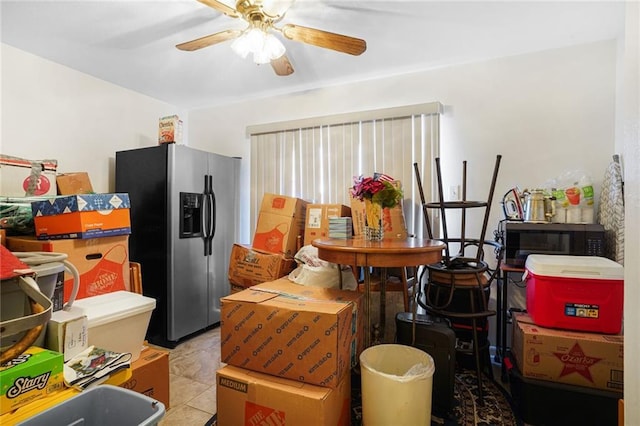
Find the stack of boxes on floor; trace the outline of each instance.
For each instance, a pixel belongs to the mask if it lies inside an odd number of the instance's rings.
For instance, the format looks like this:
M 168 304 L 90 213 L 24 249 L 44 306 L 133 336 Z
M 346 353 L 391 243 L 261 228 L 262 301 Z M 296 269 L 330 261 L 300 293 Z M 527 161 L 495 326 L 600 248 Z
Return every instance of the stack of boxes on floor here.
M 20 233 L 6 237 L 7 250 L 27 260 L 30 253 L 17 252 L 43 252 L 62 255 L 78 272 L 79 280 L 74 301 L 72 294 L 76 282 L 69 269 L 58 274 L 51 299 L 53 306 L 51 318 L 47 323 L 41 345 L 47 352 L 60 354 L 59 363 L 66 362 L 90 346 L 94 346 L 111 351 L 131 353 L 131 378 L 124 383 L 116 383 L 160 400 L 169 408 L 168 352 L 142 347 L 155 300 L 130 291 L 130 276 L 128 239 L 130 232 L 130 201 L 127 193 L 93 193 L 87 172 L 51 175 L 41 174 L 39 186 L 44 184 L 49 190 L 23 199 L 31 203 L 34 234 Z M 19 416 L 20 407 L 42 397 L 26 392 L 19 398 L 5 400 L 4 393 L 12 385 L 2 379 L 3 397 L 2 414 Z M 0 374 L 9 374 L 11 369 L 4 365 Z M 41 373 L 33 370 L 28 373 L 33 377 Z M 39 390 L 52 389 L 41 384 Z M 39 351 L 35 346 L 26 351 Z M 73 302 L 63 310 L 63 304 Z M 6 177 L 6 167 L 1 173 Z
M 300 199 L 265 193 L 262 204 L 252 247 L 235 245 L 228 271 L 233 293 L 221 299 L 221 361 L 226 365 L 217 371 L 217 418 L 219 424 L 273 424 L 350 425 L 351 369 L 356 363 L 362 348 L 362 295 L 358 292 L 299 285 L 289 280 L 287 276 L 295 264 L 292 258 L 300 247 L 304 236 L 304 244 L 310 244 L 311 239 L 328 237 L 328 218 L 334 214 L 349 214 L 347 206 L 308 204 Z M 313 223 L 305 236 L 305 217 Z
M 586 425 L 617 424 L 618 404 L 623 395 L 623 362 L 624 342 L 622 330 L 623 286 L 623 265 L 602 257 L 547 255 L 528 255 L 526 263 L 527 313 L 513 315 L 512 361 L 516 361 L 509 370 L 511 393 L 522 419 L 528 424 L 582 424 Z

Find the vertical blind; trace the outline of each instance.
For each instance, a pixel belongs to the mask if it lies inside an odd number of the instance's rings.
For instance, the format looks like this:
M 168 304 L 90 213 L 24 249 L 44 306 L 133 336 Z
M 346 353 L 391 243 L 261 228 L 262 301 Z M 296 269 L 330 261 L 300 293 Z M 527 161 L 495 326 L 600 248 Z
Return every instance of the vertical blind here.
M 439 117 L 443 107 L 439 102 L 402 107 L 248 127 L 248 132 L 251 136 L 251 211 L 250 215 L 251 229 L 255 229 L 263 193 L 273 193 L 301 198 L 313 203 L 350 204 L 349 187 L 353 185 L 353 178 L 360 175 L 372 176 L 374 172 L 384 173 L 402 182 L 403 192 L 403 208 L 408 234 L 418 236 L 426 236 L 426 231 L 421 199 L 414 168 L 416 162 L 421 178 L 425 200 L 430 202 L 435 192 L 435 173 L 434 160 L 439 154 Z

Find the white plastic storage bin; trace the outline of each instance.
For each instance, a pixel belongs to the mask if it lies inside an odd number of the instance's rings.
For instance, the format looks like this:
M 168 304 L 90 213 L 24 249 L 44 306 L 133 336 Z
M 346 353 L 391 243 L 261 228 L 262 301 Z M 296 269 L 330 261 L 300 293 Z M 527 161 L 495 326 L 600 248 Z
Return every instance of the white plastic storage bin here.
M 142 348 L 152 312 L 156 305 L 155 299 L 127 291 L 118 291 L 101 295 L 86 298 L 75 301 L 74 306 L 82 309 L 87 317 L 88 321 L 88 344 L 105 349 L 117 352 L 129 352 L 132 356 L 132 362 L 138 359 Z

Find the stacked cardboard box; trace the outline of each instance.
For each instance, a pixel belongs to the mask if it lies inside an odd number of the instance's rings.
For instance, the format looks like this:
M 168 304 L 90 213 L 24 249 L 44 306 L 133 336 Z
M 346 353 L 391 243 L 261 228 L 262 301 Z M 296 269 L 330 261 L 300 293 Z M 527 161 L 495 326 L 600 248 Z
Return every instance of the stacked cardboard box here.
M 304 231 L 307 202 L 298 198 L 266 193 L 263 197 L 253 240 L 252 247 L 273 253 L 282 254 L 288 257 L 293 257 L 299 248 L 300 242 L 304 236 Z
M 252 419 L 263 418 L 273 419 L 278 424 L 348 425 L 350 421 L 350 371 L 361 351 L 362 321 L 362 296 L 356 292 L 306 287 L 293 283 L 285 277 L 275 281 L 260 284 L 223 298 L 221 302 L 221 361 L 228 365 L 217 372 L 218 421 L 222 424 L 251 424 Z
M 230 257 L 228 277 L 232 293 L 260 283 L 271 281 L 289 274 L 295 267 L 294 256 L 298 250 L 304 235 L 304 220 L 306 212 L 307 202 L 298 198 L 266 193 L 262 201 L 253 241 L 251 246 L 235 244 Z

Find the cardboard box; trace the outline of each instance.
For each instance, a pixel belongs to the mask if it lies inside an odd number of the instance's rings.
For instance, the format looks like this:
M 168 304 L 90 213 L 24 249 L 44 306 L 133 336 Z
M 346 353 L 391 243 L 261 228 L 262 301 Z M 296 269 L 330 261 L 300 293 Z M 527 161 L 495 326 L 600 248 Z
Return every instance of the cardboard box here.
M 535 325 L 531 317 L 525 314 L 515 314 L 514 319 L 512 353 L 524 377 L 618 392 L 623 390 L 623 365 L 624 339 L 623 335 L 610 335 L 545 328 Z
M 46 196 L 55 196 L 57 192 L 56 181 L 57 160 L 31 160 L 15 157 L 0 154 L 0 195 L 7 197 Z
M 216 371 L 217 381 L 216 395 L 217 401 L 217 424 L 240 426 L 269 425 L 348 426 L 351 420 L 351 375 L 346 373 L 335 389 L 321 387 L 275 377 L 232 366 L 226 366 Z
M 91 238 L 130 234 L 131 230 L 130 213 L 130 203 L 128 193 L 109 193 L 105 194 L 86 194 L 67 196 L 61 196 L 44 200 L 31 202 L 36 236 L 41 239 Z
M 406 239 L 408 236 L 402 205 L 402 203 L 392 208 L 384 208 L 382 212 L 382 219 L 384 231 L 384 238 L 389 239 L 395 238 L 400 239 Z M 366 210 L 364 201 L 361 201 L 356 198 L 351 197 L 351 207 L 354 235 L 359 236 L 364 234 Z M 398 188 L 401 188 L 401 181 L 395 181 L 391 183 Z
M 314 239 L 321 238 L 327 238 L 329 235 L 329 218 L 334 217 L 351 217 L 351 208 L 341 204 L 308 204 L 306 210 L 305 230 L 304 239 L 304 245 L 309 245 Z
M 276 283 L 265 283 L 221 298 L 221 359 L 224 363 L 306 383 L 335 388 L 346 371 L 350 370 L 352 358 L 356 352 L 358 333 L 358 300 L 360 296 L 357 292 L 339 291 L 342 298 L 335 300 L 313 298 L 307 287 L 292 283 L 283 278 Z
M 87 172 L 75 172 L 71 173 L 58 174 L 56 177 L 57 189 L 58 195 L 89 194 L 94 192 L 92 186 L 89 176 Z
M 266 193 L 263 197 L 253 240 L 252 247 L 273 253 L 279 253 L 292 258 L 298 250 L 298 240 L 301 246 L 304 236 L 304 225 L 307 202 L 298 198 Z
M 343 290 L 332 288 L 325 288 L 302 285 L 293 282 L 285 277 L 276 280 L 258 285 L 257 288 L 264 291 L 273 292 L 295 298 L 310 299 L 329 301 L 333 301 L 343 303 L 351 303 L 353 309 L 351 347 L 351 367 L 356 367 L 359 363 L 359 355 L 364 349 L 364 298 L 363 294 L 357 291 Z
M 129 235 L 79 240 L 75 239 L 47 240 L 39 240 L 33 237 L 7 237 L 7 246 L 10 251 L 17 252 L 46 252 L 63 253 L 68 256 L 66 260 L 75 267 L 80 275 L 80 284 L 77 299 L 122 290 L 130 290 L 129 259 L 129 248 L 128 243 Z M 64 302 L 68 301 L 73 287 L 73 277 L 69 272 L 65 272 L 64 291 Z
M 167 411 L 170 407 L 170 390 L 169 367 L 169 352 L 155 347 L 146 347 L 141 353 L 139 358 L 131 364 L 132 377 L 119 386 L 132 390 L 158 400 L 164 404 Z
M 60 353 L 32 346 L 19 356 L 0 366 L 0 415 L 6 413 L 31 402 L 59 391 L 64 390 L 63 361 L 63 355 Z
M 287 258 L 282 255 L 258 250 L 244 245 L 234 244 L 231 252 L 229 266 L 228 277 L 231 284 L 236 287 L 247 288 L 260 283 L 272 281 L 289 274 L 295 267 L 296 263 L 293 258 Z

